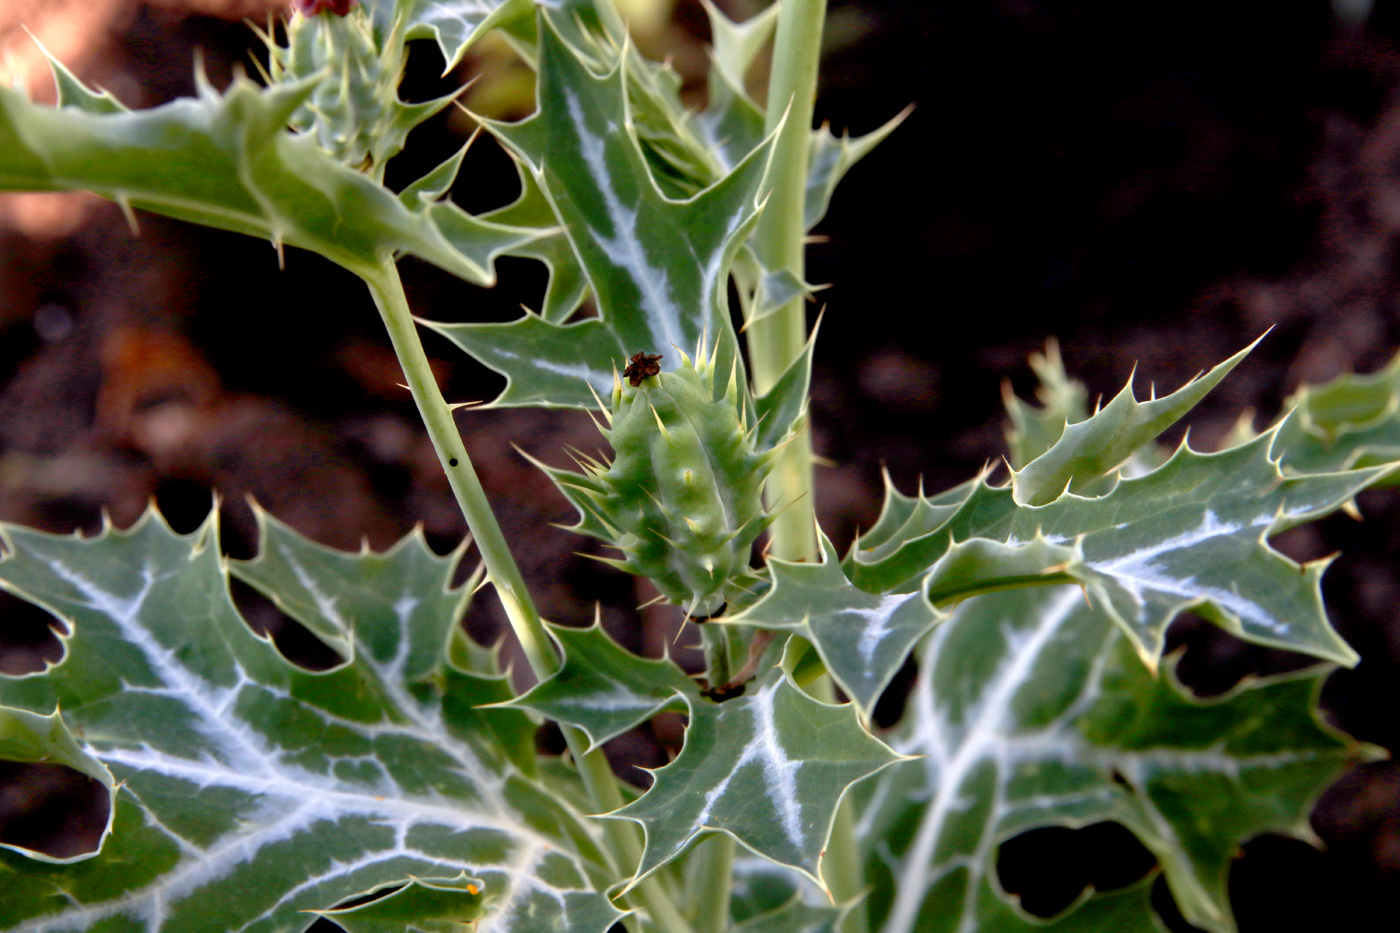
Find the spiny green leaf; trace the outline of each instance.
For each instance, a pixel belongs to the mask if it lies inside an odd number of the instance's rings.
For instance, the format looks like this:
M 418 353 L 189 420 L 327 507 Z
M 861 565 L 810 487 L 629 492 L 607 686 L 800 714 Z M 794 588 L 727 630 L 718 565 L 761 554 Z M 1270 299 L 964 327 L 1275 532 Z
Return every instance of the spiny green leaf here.
M 579 728 L 586 733 L 593 748 L 632 729 L 665 708 L 682 706 L 685 698 L 699 700 L 699 687 L 671 661 L 640 658 L 613 642 L 597 621 L 587 629 L 549 626 L 564 655 L 560 670 L 511 703 L 513 707 L 532 710 L 550 719 Z
M 774 4 L 741 23 L 731 20 L 709 0 L 701 0 L 711 27 L 713 44 L 712 55 L 711 90 L 714 90 L 714 77 L 723 77 L 730 88 L 743 91 L 746 76 L 760 53 L 772 37 L 776 28 L 780 4 Z M 711 100 L 711 109 L 715 103 Z
M 1164 466 L 1144 476 L 1122 480 L 1110 493 L 1093 499 L 1068 494 L 1044 506 L 1018 506 L 1009 487 L 993 487 L 982 481 L 952 501 L 909 509 L 904 530 L 881 529 L 887 536 L 872 550 L 859 541 L 846 561 L 847 574 L 856 585 L 871 592 L 886 592 L 929 570 L 956 543 L 982 537 L 1015 546 L 1043 537 L 1053 545 L 1077 542 L 1083 553 L 1082 572 L 1093 598 L 1116 616 L 1150 665 L 1161 653 L 1165 628 L 1176 614 L 1191 607 L 1243 638 L 1351 665 L 1357 657 L 1328 623 L 1317 586 L 1326 561 L 1300 566 L 1270 548 L 1269 536 L 1329 513 L 1349 502 L 1355 494 L 1388 473 L 1388 467 L 1285 478 L 1269 456 L 1272 433 L 1214 455 L 1198 453 L 1183 445 Z
M 608 75 L 593 75 L 580 53 L 562 40 L 548 16 L 540 17 L 539 110 L 520 124 L 487 126 L 526 163 L 562 221 L 599 304 L 600 317 L 562 326 L 532 315 L 508 324 L 434 325 L 436 329 L 508 379 L 507 388 L 494 404 L 593 407 L 593 390 L 602 395 L 611 392 L 614 368 L 635 352 L 660 352 L 668 356 L 663 369 L 673 369 L 680 359 L 670 348 L 691 349 L 707 334 L 710 345 L 720 344 L 718 368 L 727 372 L 738 351 L 727 309 L 727 271 L 732 255 L 757 217 L 757 194 L 766 169 L 767 148 L 760 147 L 729 174 L 690 200 L 672 201 L 659 192 L 639 146 L 626 98 L 626 57 Z
M 708 99 L 706 108 L 695 119 L 697 132 L 725 168 L 733 168 L 763 139 L 765 118 L 762 110 L 748 95 L 745 86 L 745 76 L 775 30 L 780 4 L 776 3 L 742 23 L 732 21 L 707 0 L 703 0 L 713 36 L 712 67 L 708 77 Z
M 66 726 L 57 710 L 47 716 L 25 710 L 0 706 L 0 761 L 60 765 L 70 768 L 99 783 L 106 789 L 109 809 L 107 821 L 100 837 L 99 848 L 112 831 L 112 818 L 116 809 L 116 783 L 110 771 L 97 759 L 83 750 Z M 76 862 L 90 858 L 95 853 L 84 853 L 69 857 L 55 857 L 16 844 L 0 843 L 0 849 L 7 849 L 39 861 L 60 864 Z
M 825 126 L 813 132 L 808 155 L 809 167 L 804 218 L 806 229 L 811 230 L 824 218 L 836 187 L 848 171 L 894 131 L 912 113 L 912 107 L 908 107 L 876 129 L 859 137 L 852 138 L 845 132 L 839 138 Z
M 771 316 L 789 302 L 799 297 L 806 297 L 826 287 L 811 285 L 802 281 L 790 271 L 785 269 L 773 271 L 764 269 L 753 256 L 751 250 L 747 249 L 738 254 L 732 271 L 743 302 L 744 330 L 758 321 Z
M 481 879 L 473 878 L 464 871 L 452 878 L 422 878 L 410 877 L 408 883 L 386 895 L 359 906 L 312 912 L 333 922 L 349 933 L 460 933 L 465 927 L 474 926 L 483 913 L 482 896 L 485 884 Z
M 135 112 L 99 113 L 36 106 L 15 90 L 0 87 L 0 189 L 42 191 L 84 189 L 133 207 L 312 250 L 354 271 L 374 266 L 397 252 L 412 254 L 478 285 L 494 283 L 493 258 L 536 237 L 536 232 L 484 222 L 444 203 L 428 211 L 408 211 L 391 192 L 326 155 L 311 138 L 294 136 L 284 129 L 291 115 L 313 89 L 311 83 L 260 88 L 240 77 L 221 95 L 201 79 L 199 99 L 181 99 L 156 108 Z
M 942 527 L 984 483 L 985 474 L 933 496 L 923 494 L 922 479 L 916 496 L 907 496 L 899 492 L 888 473 L 884 470 L 885 499 L 875 525 L 860 535 L 847 558 L 848 565 L 855 558 L 857 549 L 862 553 L 860 560 L 867 563 L 876 563 L 896 553 L 908 543 Z M 881 589 L 893 588 L 898 583 L 891 583 Z
M 1279 458 L 1285 473 L 1309 473 L 1400 462 L 1400 355 L 1381 370 L 1367 375 L 1343 375 L 1323 385 L 1302 387 L 1288 400 L 1274 447 L 1274 455 Z M 1400 475 L 1391 474 L 1376 485 L 1391 486 L 1400 483 Z
M 109 114 L 130 112 L 128 108 L 107 90 L 93 91 L 36 39 L 33 40 L 45 57 L 54 80 L 58 107 L 75 109 L 94 114 Z
M 866 717 L 916 641 L 931 629 L 940 616 L 921 591 L 899 594 L 870 594 L 853 586 L 843 573 L 837 553 L 825 535 L 818 532 L 825 560 L 818 564 L 769 559 L 774 587 L 758 602 L 741 613 L 717 621 L 799 634 L 814 644 L 829 672 Z
M 859 726 L 853 707 L 826 705 L 809 697 L 779 673 L 762 684 L 751 684 L 749 694 L 724 702 L 690 701 L 690 720 L 682 753 L 670 764 L 654 772 L 654 783 L 644 796 L 607 817 L 634 820 L 642 826 L 647 840 L 634 883 L 681 854 L 695 839 L 711 831 L 725 831 L 757 855 L 798 870 L 821 884 L 819 861 L 827 843 L 838 803 L 849 786 L 898 760 L 898 756 Z
M 922 582 L 922 591 L 929 603 L 937 607 L 946 607 L 976 595 L 1028 586 L 1040 586 L 1083 581 L 1091 575 L 1083 569 L 1083 555 L 1076 542 L 1067 546 L 1055 543 L 1038 533 L 1029 541 L 1008 543 L 982 538 L 975 538 L 953 544 L 937 561 Z
M 1012 392 L 1009 382 L 1003 385 L 1003 401 L 1011 422 L 1005 431 L 1013 470 L 1018 470 L 1048 451 L 1061 437 L 1066 426 L 1086 420 L 1088 416 L 1086 390 L 1082 383 L 1066 375 L 1057 341 L 1050 340 L 1043 353 L 1032 353 L 1028 361 L 1040 384 L 1036 392 L 1040 407 L 1025 403 Z
M 436 41 L 446 62 L 444 73 L 453 69 L 461 60 L 471 45 L 491 29 L 508 24 L 511 20 L 530 16 L 533 5 L 529 0 L 363 0 L 384 36 L 391 32 L 397 19 L 401 21 L 407 39 L 431 38 Z
M 190 535 L 176 535 L 152 512 L 131 528 L 84 539 L 3 526 L 6 556 L 0 563 L 0 586 L 66 621 L 65 658 L 42 677 L 0 678 L 0 704 L 42 713 L 58 707 L 83 750 L 121 781 L 111 835 L 99 855 L 76 864 L 41 867 L 15 853 L 0 853 L 0 927 L 7 929 L 85 929 L 299 931 L 307 925 L 306 910 L 326 910 L 357 894 L 418 877 L 442 877 L 464 872 L 483 881 L 485 914 L 501 929 L 604 932 L 619 915 L 599 889 L 610 881 L 594 830 L 571 807 L 516 770 L 492 728 L 464 728 L 453 707 L 457 684 L 444 660 L 464 594 L 447 588 L 457 556 L 435 557 L 416 535 L 385 554 L 334 555 L 265 520 L 268 552 L 238 570 L 280 604 L 339 640 L 346 663 L 319 674 L 295 667 L 243 622 L 229 596 L 214 518 Z M 520 717 L 517 711 L 482 711 L 465 724 L 479 726 L 483 715 Z
M 681 101 L 682 78 L 669 62 L 646 60 L 629 37 L 626 21 L 612 3 L 596 3 L 592 0 L 556 0 L 544 6 L 551 25 L 594 74 L 610 73 L 623 61 L 630 121 L 644 158 L 660 191 L 670 198 L 687 199 L 722 178 L 725 170 L 716 156 L 697 134 L 691 107 Z M 540 55 L 539 29 L 532 28 L 526 36 L 518 29 L 512 30 L 526 59 L 537 65 Z
M 521 195 L 515 202 L 498 210 L 482 215 L 483 220 L 508 226 L 539 230 L 537 237 L 511 250 L 511 255 L 535 259 L 543 263 L 549 271 L 549 280 L 540 313 L 545 321 L 552 324 L 563 324 L 582 304 L 589 294 L 587 277 L 575 258 L 572 246 L 552 207 L 530 171 L 524 165 L 516 163 L 521 185 Z
M 344 552 L 313 543 L 254 504 L 254 513 L 259 529 L 260 549 L 256 559 L 229 562 L 230 573 L 268 595 L 278 607 L 309 629 L 321 641 L 348 659 L 355 653 L 357 645 L 394 670 L 391 679 L 410 684 L 424 683 L 443 668 L 448 646 L 469 600 L 469 586 L 453 589 L 447 586 L 468 542 L 444 558 L 431 552 L 419 527 L 389 550 L 378 554 L 366 547 L 358 553 Z
M 800 874 L 760 859 L 741 855 L 734 862 L 731 910 L 735 933 L 833 933 L 838 929 L 844 910 L 831 904 L 829 896 Z
M 754 444 L 756 449 L 762 451 L 773 449 L 789 438 L 801 419 L 806 417 L 811 380 L 812 363 L 815 345 L 820 325 L 820 321 L 810 334 L 801 354 L 792 362 L 768 392 L 752 399 L 758 420 L 758 429 Z
M 1082 492 L 1125 462 L 1141 447 L 1153 440 L 1191 409 L 1254 348 L 1256 342 L 1170 395 L 1143 403 L 1136 401 L 1131 380 L 1105 407 L 1086 420 L 1066 426 L 1057 441 L 1045 452 L 1011 475 L 1016 502 L 1027 505 L 1044 505 L 1055 500 L 1066 491 Z
M 1368 750 L 1327 728 L 1316 712 L 1315 697 L 1329 667 L 1266 680 L 1247 681 L 1225 696 L 1206 701 L 1194 700 L 1176 683 L 1173 664 L 1154 677 L 1110 616 L 1089 605 L 1074 586 L 1006 591 L 969 600 L 929 636 L 896 750 L 921 757 L 892 767 L 857 791 L 873 922 L 888 933 L 933 930 L 1155 930 L 1146 884 L 1107 894 L 1092 894 L 1050 924 L 1025 914 L 999 884 L 994 869 L 998 844 L 1019 833 L 1042 826 L 1077 827 L 1108 820 L 1123 823 L 1156 855 L 1187 921 L 1220 933 L 1231 931 L 1226 872 L 1239 845 L 1259 832 L 1306 834 L 1307 813 L 1318 794 L 1348 765 L 1365 757 Z

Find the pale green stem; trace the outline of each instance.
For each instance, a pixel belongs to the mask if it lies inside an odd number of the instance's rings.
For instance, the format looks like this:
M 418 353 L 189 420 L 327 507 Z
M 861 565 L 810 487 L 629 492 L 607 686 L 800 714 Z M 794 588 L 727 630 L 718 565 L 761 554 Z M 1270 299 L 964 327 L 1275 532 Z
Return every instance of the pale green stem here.
M 566 726 L 562 731 L 578 766 L 581 778 L 593 804 L 601 812 L 610 812 L 624 806 L 624 800 L 608 763 L 600 748 L 585 754 L 579 754 L 589 745 L 581 730 Z M 652 876 L 639 883 L 630 895 L 644 906 L 657 926 L 667 933 L 690 933 L 691 928 L 665 891 L 658 878 Z M 604 820 L 603 824 L 610 846 L 625 866 L 636 866 L 640 864 L 642 853 L 640 829 L 632 822 L 620 820 Z
M 786 270 L 804 281 L 805 196 L 808 172 L 808 151 L 826 0 L 782 0 L 767 99 L 766 131 L 783 127 L 775 146 L 766 203 L 754 236 L 755 253 L 766 271 Z M 804 428 L 778 461 L 766 487 L 770 506 L 784 508 L 772 526 L 770 554 L 787 560 L 804 559 L 815 555 L 812 453 L 810 431 Z M 798 296 L 775 312 L 754 322 L 748 329 L 748 343 L 754 388 L 760 395 L 768 392 L 803 350 L 807 337 L 804 297 Z
M 787 270 L 805 282 L 805 201 L 808 172 L 808 155 L 826 0 L 781 0 L 767 100 L 766 129 L 771 132 L 783 123 L 775 148 L 768 199 L 755 234 L 755 253 L 767 271 Z M 767 484 L 766 497 L 771 506 L 786 507 L 772 526 L 771 555 L 788 560 L 809 559 L 816 554 L 813 459 L 809 429 L 802 430 L 779 460 Z M 753 323 L 748 330 L 748 345 L 755 390 L 761 394 L 769 391 L 804 348 L 807 337 L 804 298 L 800 295 L 771 315 Z M 854 899 L 862 889 L 863 876 L 854 839 L 854 821 L 849 801 L 843 801 L 824 857 L 823 875 L 838 903 Z M 847 917 L 841 933 L 863 933 L 868 928 L 865 908 L 858 903 Z
M 730 907 L 735 840 L 726 833 L 714 833 L 698 853 L 702 858 L 694 875 L 692 898 L 695 905 L 694 933 L 722 933 L 730 927 Z
M 379 267 L 360 270 L 380 311 L 409 388 L 496 591 L 536 678 L 543 680 L 558 670 L 560 663 L 468 455 L 450 409 L 437 386 L 419 336 L 393 258 L 386 258 Z M 620 808 L 624 802 L 615 778 L 600 748 L 587 752 L 588 740 L 578 729 L 564 728 L 564 735 L 594 807 L 602 814 Z M 690 933 L 688 925 L 654 878 L 637 885 L 636 895 L 665 933 Z M 633 823 L 605 820 L 605 832 L 616 858 L 624 869 L 640 864 L 641 850 L 640 830 Z
M 371 274 L 362 273 L 379 308 L 412 395 L 491 580 L 535 676 L 541 680 L 555 672 L 560 664 L 464 445 L 450 409 L 437 386 L 411 314 L 394 261 L 390 258 Z

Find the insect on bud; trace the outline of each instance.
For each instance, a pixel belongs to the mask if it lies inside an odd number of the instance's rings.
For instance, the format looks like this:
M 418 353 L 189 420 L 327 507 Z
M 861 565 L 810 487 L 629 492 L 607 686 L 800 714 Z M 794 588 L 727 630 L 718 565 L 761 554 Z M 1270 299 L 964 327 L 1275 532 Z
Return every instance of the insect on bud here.
M 635 388 L 639 387 L 643 379 L 660 375 L 659 361 L 663 358 L 661 354 L 649 354 L 638 352 L 632 356 L 622 373 L 622 377 L 628 380 L 631 387 Z
M 682 365 L 672 372 L 660 372 L 660 354 L 633 354 L 616 387 L 605 433 L 615 453 L 611 464 L 581 457 L 584 474 L 545 468 L 581 514 L 574 530 L 599 538 L 621 552 L 621 558 L 600 558 L 618 568 L 650 578 L 665 597 L 694 616 L 710 616 L 731 598 L 749 564 L 751 545 L 770 520 L 763 508 L 760 491 L 772 459 L 753 449 L 752 432 L 744 429 L 743 401 L 736 385 L 716 398 L 714 357 L 706 358 L 702 345 L 694 362 L 682 353 Z

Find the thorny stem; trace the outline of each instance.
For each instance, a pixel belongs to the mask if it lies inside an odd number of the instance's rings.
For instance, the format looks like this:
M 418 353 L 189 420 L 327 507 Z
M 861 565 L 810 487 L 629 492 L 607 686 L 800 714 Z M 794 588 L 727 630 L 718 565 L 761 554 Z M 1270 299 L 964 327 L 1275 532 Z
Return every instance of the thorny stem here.
M 393 259 L 387 256 L 379 266 L 360 270 L 381 313 L 410 390 L 492 582 L 536 678 L 542 680 L 559 670 L 560 662 L 475 471 L 449 408 L 432 374 Z M 565 727 L 563 732 L 593 806 L 602 814 L 620 808 L 625 802 L 601 748 L 588 751 L 588 740 L 579 729 Z M 665 933 L 689 933 L 689 926 L 654 877 L 636 885 L 636 896 Z M 607 820 L 604 830 L 613 852 L 624 870 L 640 863 L 641 849 L 638 827 L 626 821 Z
M 772 186 L 755 234 L 755 253 L 766 271 L 786 270 L 805 282 L 805 209 L 809 140 L 812 123 L 826 0 L 781 0 L 767 101 L 766 130 L 772 132 L 782 123 L 773 158 Z M 816 554 L 813 457 L 809 428 L 804 427 L 777 463 L 767 486 L 768 504 L 787 506 L 772 525 L 771 555 L 787 560 L 809 559 Z M 752 323 L 748 341 L 755 390 L 767 393 L 803 351 L 807 337 L 804 298 L 799 295 L 773 314 Z M 851 803 L 843 800 L 823 860 L 823 874 L 837 903 L 854 901 L 860 894 L 863 876 L 854 839 Z M 863 904 L 855 903 L 842 925 L 842 933 L 864 933 L 868 923 Z M 829 679 L 815 683 L 818 699 L 833 699 Z

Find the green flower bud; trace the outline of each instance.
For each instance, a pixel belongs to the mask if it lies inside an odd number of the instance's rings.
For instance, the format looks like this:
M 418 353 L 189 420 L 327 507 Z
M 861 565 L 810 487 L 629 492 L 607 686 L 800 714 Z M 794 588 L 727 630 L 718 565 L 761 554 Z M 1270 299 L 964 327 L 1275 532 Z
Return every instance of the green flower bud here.
M 418 104 L 405 104 L 397 97 L 406 58 L 401 20 L 384 36 L 364 7 L 349 0 L 303 0 L 286 26 L 287 45 L 279 46 L 265 33 L 270 53 L 269 81 L 285 83 L 314 81 L 314 90 L 290 119 L 291 129 L 313 137 L 319 146 L 337 160 L 380 179 L 386 162 L 401 150 L 411 129 L 450 102 L 451 96 Z
M 716 398 L 714 358 L 705 359 L 703 345 L 694 363 L 682 353 L 683 364 L 674 371 L 649 375 L 655 358 L 639 354 L 628 369 L 630 385 L 616 379 L 604 434 L 615 452 L 610 465 L 581 456 L 582 474 L 542 466 L 581 514 L 573 530 L 599 538 L 623 552 L 623 558 L 599 558 L 629 572 L 650 578 L 669 601 L 685 607 L 690 615 L 711 615 L 727 602 L 749 564 L 752 543 L 771 520 L 762 507 L 761 490 L 778 450 L 756 452 L 736 369 L 731 371 L 725 392 Z
M 310 97 L 290 119 L 294 129 L 314 136 L 321 148 L 348 165 L 364 167 L 374 163 L 379 154 L 376 138 L 397 100 L 397 89 L 402 69 L 402 55 L 383 55 L 376 41 L 369 16 L 360 8 L 343 15 L 296 15 L 287 26 L 288 46 L 277 50 L 276 63 L 289 81 L 321 77 Z

